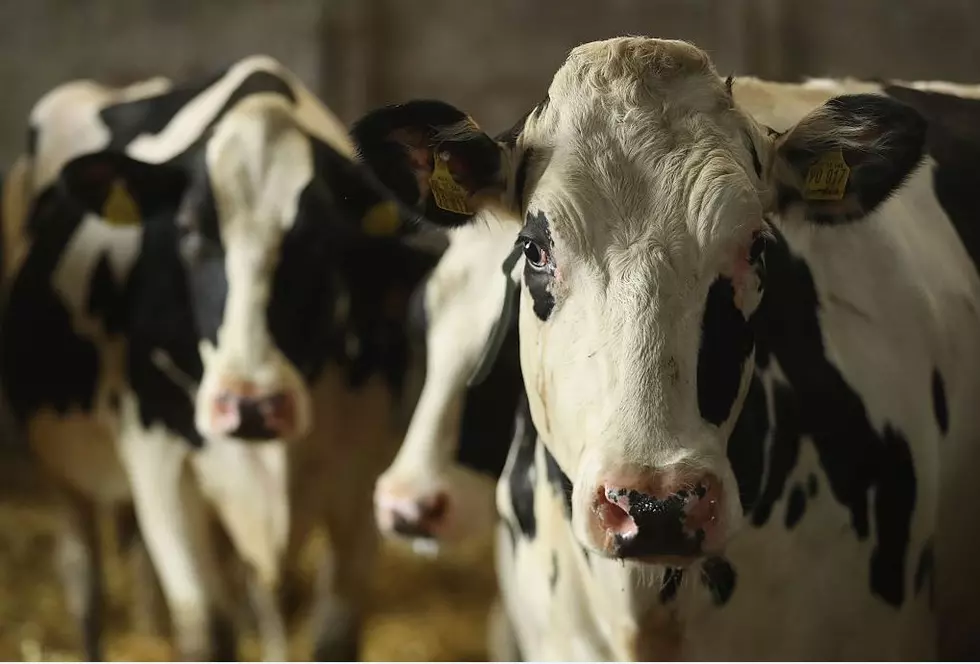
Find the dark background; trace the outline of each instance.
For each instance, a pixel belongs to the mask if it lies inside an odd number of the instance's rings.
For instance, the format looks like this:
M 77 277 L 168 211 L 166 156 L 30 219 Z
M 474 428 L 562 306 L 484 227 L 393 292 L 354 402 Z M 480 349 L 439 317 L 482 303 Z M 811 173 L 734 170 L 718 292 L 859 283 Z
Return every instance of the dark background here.
M 721 73 L 751 74 L 776 80 L 796 80 L 803 76 L 888 77 L 980 82 L 980 2 L 971 0 L 547 0 L 0 0 L 0 164 L 8 163 L 22 147 L 24 118 L 37 98 L 56 84 L 79 77 L 119 83 L 160 74 L 180 78 L 221 66 L 243 56 L 261 52 L 275 56 L 300 76 L 347 123 L 372 106 L 421 96 L 441 98 L 461 106 L 489 130 L 505 129 L 543 96 L 552 75 L 569 49 L 580 42 L 628 34 L 688 39 L 711 52 Z

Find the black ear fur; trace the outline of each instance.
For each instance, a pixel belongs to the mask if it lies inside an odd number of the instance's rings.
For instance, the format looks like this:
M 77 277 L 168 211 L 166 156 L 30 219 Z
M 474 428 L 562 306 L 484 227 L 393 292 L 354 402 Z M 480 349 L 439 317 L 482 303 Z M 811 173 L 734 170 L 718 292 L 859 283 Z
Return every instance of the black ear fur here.
M 481 194 L 498 195 L 506 189 L 506 177 L 503 171 L 503 148 L 475 125 L 469 117 L 451 105 L 439 101 L 419 100 L 390 106 L 373 111 L 355 123 L 351 131 L 361 159 L 402 202 L 418 210 L 437 225 L 450 227 L 464 224 L 471 219 L 477 208 L 477 199 Z M 461 188 L 465 202 L 451 210 L 441 206 L 430 189 L 437 155 L 442 156 L 453 181 Z
M 175 211 L 179 206 L 189 182 L 189 177 L 185 171 L 173 165 L 165 164 L 152 164 L 134 159 L 121 152 L 109 150 L 84 155 L 71 160 L 62 168 L 59 178 L 59 186 L 62 192 L 88 210 L 103 215 L 115 187 L 120 186 L 135 206 L 136 218 L 108 220 L 123 223 L 135 223 L 164 211 Z
M 878 94 L 857 94 L 835 97 L 814 111 L 776 141 L 778 154 L 776 175 L 779 209 L 801 204 L 806 208 L 808 219 L 818 223 L 832 224 L 850 222 L 867 216 L 900 187 L 920 162 L 924 152 L 927 124 L 924 118 L 910 106 Z M 806 185 L 808 174 L 821 159 L 828 156 L 843 160 L 849 170 L 841 197 L 834 199 L 814 199 L 809 196 Z

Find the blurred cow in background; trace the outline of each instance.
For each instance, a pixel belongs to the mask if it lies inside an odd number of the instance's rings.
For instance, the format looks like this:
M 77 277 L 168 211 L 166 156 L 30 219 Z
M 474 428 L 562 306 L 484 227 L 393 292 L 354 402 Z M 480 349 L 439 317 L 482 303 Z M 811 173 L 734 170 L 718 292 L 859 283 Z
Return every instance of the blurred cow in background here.
M 494 485 L 502 470 L 512 434 L 512 421 L 521 387 L 515 315 L 501 315 L 501 308 L 517 308 L 516 289 L 505 286 L 512 282 L 505 271 L 516 264 L 515 234 L 511 226 L 486 213 L 483 222 L 450 231 L 450 246 L 413 298 L 413 329 L 422 337 L 426 367 L 423 387 L 401 448 L 391 466 L 378 479 L 375 491 L 376 520 L 383 533 L 437 543 L 463 540 L 482 532 L 490 532 L 495 524 Z M 483 357 L 489 343 L 491 356 Z M 495 327 L 501 321 L 506 325 L 502 330 Z
M 313 611 L 317 659 L 355 659 L 364 600 L 377 544 L 370 499 L 375 478 L 392 458 L 393 421 L 408 361 L 406 325 L 410 292 L 436 260 L 395 237 L 413 219 L 354 158 L 344 127 L 287 69 L 268 57 L 250 57 L 205 80 L 175 86 L 162 78 L 115 90 L 85 80 L 59 86 L 38 102 L 31 115 L 30 146 L 6 183 L 4 202 L 4 287 L 2 376 L 11 410 L 64 500 L 66 526 L 61 546 L 70 607 L 83 624 L 87 659 L 101 658 L 101 576 L 94 508 L 132 501 L 168 605 L 180 656 L 193 659 L 232 658 L 235 646 L 226 627 L 231 611 L 208 528 L 214 513 L 250 572 L 249 584 L 267 659 L 286 658 L 286 631 L 275 595 L 286 569 L 313 529 L 326 528 L 333 546 Z

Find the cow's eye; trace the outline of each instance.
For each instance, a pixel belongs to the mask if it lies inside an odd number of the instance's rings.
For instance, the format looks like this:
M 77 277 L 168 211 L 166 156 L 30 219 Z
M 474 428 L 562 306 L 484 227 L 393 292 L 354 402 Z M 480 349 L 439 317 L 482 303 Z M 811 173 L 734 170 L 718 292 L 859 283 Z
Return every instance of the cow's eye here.
M 525 240 L 523 246 L 523 251 L 527 262 L 533 267 L 539 269 L 544 268 L 548 262 L 548 252 L 535 243 L 529 240 Z

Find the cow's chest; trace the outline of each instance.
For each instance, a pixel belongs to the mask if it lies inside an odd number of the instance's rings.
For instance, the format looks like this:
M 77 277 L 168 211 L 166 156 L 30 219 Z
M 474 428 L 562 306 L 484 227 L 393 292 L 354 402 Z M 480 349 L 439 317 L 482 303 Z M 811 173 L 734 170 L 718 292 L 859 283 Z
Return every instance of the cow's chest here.
M 870 593 L 869 562 L 875 546 L 873 539 L 858 540 L 850 528 L 849 513 L 829 496 L 812 495 L 806 515 L 791 529 L 785 523 L 797 509 L 786 496 L 776 502 L 774 518 L 764 528 L 746 527 L 721 556 L 682 570 L 628 565 L 586 553 L 572 534 L 563 495 L 544 469 L 545 455 L 539 444 L 532 455 L 515 443 L 498 486 L 497 501 L 500 515 L 498 573 L 503 599 L 525 659 L 610 660 L 773 658 L 863 658 L 931 656 L 932 622 L 926 592 L 912 592 L 899 608 Z M 805 450 L 798 469 L 805 474 L 814 469 Z M 906 570 L 912 587 L 915 568 L 912 556 Z

